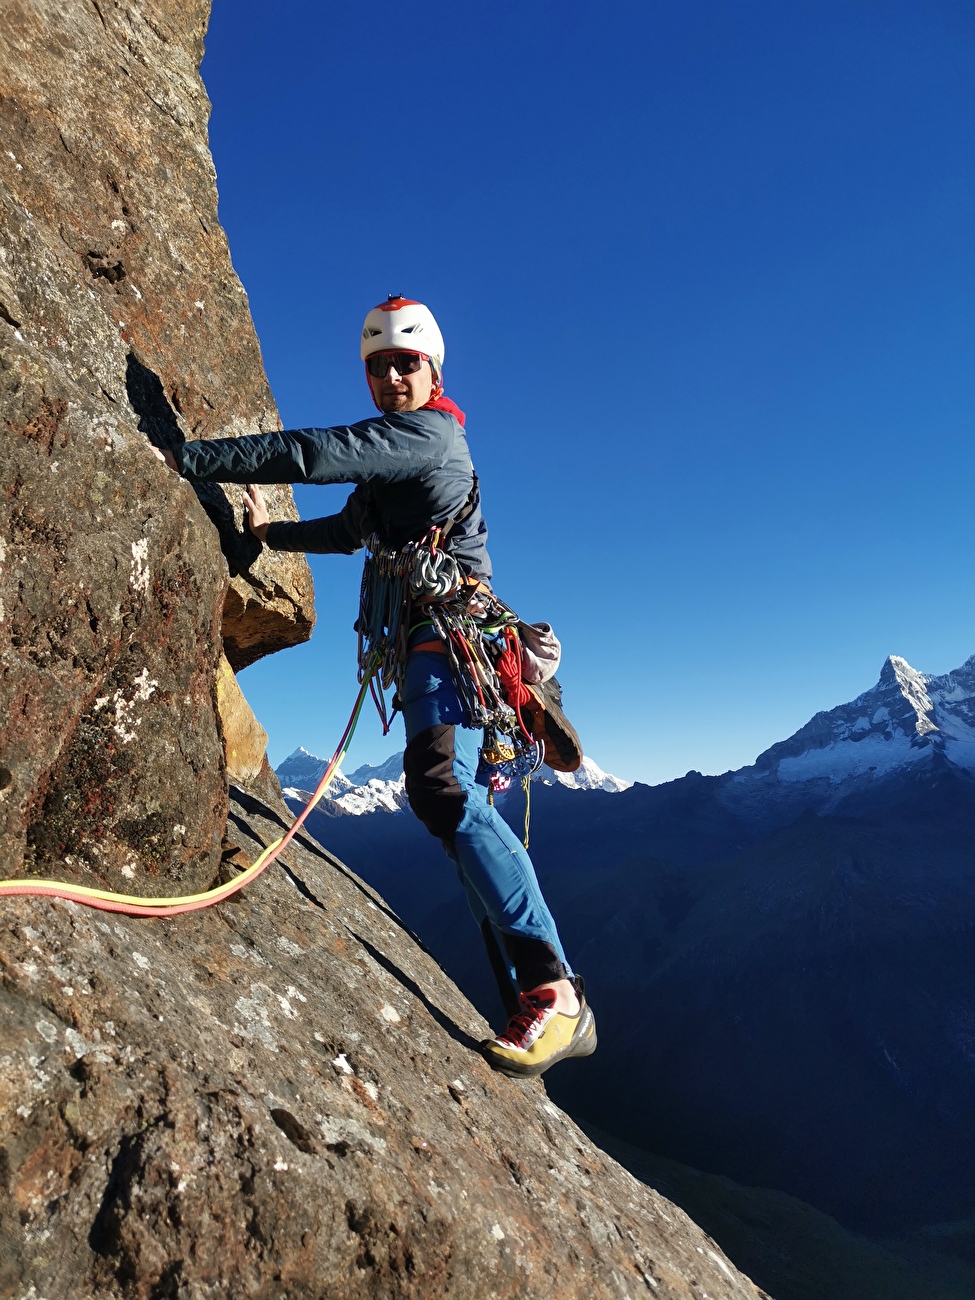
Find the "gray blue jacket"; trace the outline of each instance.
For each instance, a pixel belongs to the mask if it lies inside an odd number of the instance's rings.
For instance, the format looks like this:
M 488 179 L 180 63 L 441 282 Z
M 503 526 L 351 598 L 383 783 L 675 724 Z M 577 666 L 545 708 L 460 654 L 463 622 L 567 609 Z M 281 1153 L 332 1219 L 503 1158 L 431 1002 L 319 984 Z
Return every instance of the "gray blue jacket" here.
M 224 439 L 189 441 L 173 451 L 182 476 L 196 482 L 335 484 L 345 482 L 357 485 L 339 514 L 297 522 L 272 522 L 265 543 L 274 550 L 354 554 L 375 531 L 383 544 L 397 546 L 421 538 L 431 525 L 441 525 L 464 511 L 474 489 L 474 472 L 464 430 L 454 415 L 434 408 L 407 413 L 382 414 L 350 426 L 286 431 Z M 492 568 L 486 547 L 487 530 L 475 491 L 472 511 L 452 527 L 447 544 L 465 573 L 489 583 Z

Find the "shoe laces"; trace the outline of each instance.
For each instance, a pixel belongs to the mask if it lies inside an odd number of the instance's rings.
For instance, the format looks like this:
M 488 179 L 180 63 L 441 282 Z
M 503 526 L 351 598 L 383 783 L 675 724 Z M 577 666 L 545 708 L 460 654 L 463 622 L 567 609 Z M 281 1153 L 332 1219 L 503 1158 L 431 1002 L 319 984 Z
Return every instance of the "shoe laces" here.
M 533 1042 L 553 1011 L 557 997 L 556 991 L 552 989 L 543 989 L 518 995 L 523 1009 L 512 1016 L 504 1032 L 497 1041 L 503 1045 L 518 1049 L 526 1048 Z

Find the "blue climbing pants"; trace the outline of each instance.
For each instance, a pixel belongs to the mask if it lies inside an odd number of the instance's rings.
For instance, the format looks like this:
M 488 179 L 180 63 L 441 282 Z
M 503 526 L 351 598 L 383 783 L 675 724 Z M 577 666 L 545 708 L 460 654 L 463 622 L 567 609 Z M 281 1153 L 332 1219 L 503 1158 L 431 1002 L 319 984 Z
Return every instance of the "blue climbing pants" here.
M 571 975 L 554 921 L 542 895 L 530 857 L 523 845 L 488 799 L 488 776 L 478 770 L 482 733 L 464 726 L 462 705 L 444 653 L 422 650 L 409 653 L 400 699 L 406 725 L 407 745 L 404 757 L 406 789 L 412 809 L 432 834 L 439 838 L 456 867 L 475 919 L 480 928 L 503 995 L 505 978 L 523 992 Z

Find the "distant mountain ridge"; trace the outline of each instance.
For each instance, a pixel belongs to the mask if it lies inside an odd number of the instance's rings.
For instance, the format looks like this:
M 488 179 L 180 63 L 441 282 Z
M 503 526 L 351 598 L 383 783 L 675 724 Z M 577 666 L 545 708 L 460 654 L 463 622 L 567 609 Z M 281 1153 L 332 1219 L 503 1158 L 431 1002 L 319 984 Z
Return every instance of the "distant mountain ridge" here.
M 347 776 L 340 772 L 336 773 L 321 804 L 322 811 L 327 814 L 360 816 L 375 812 L 396 812 L 407 807 L 402 752 L 392 755 L 380 765 L 362 765 Z M 300 746 L 275 769 L 285 796 L 305 803 L 326 770 L 327 762 Z M 628 789 L 632 783 L 604 772 L 592 759 L 585 757 L 581 766 L 575 773 L 557 773 L 544 764 L 534 780 L 548 786 L 557 785 L 576 791 L 598 790 L 615 793 Z
M 790 737 L 767 748 L 751 765 L 714 777 L 702 778 L 699 773 L 688 773 L 688 777 L 721 783 L 720 804 L 746 821 L 763 820 L 774 803 L 779 821 L 805 806 L 822 813 L 839 806 L 847 796 L 866 789 L 893 770 L 942 759 L 975 773 L 975 654 L 950 673 L 928 677 L 894 654 L 884 662 L 877 684 L 850 702 L 817 714 Z M 329 791 L 330 801 L 342 809 L 344 797 L 357 788 L 372 792 L 349 801 L 348 812 L 393 811 L 404 806 L 401 753 L 395 753 L 380 765 L 361 765 L 350 774 L 336 773 Z M 545 766 L 537 778 L 542 783 L 577 790 L 623 792 L 634 784 L 606 773 L 587 756 L 578 773 L 556 773 Z M 310 791 L 318 784 L 327 762 L 300 746 L 275 769 L 283 788 Z M 678 784 L 670 781 L 659 789 Z

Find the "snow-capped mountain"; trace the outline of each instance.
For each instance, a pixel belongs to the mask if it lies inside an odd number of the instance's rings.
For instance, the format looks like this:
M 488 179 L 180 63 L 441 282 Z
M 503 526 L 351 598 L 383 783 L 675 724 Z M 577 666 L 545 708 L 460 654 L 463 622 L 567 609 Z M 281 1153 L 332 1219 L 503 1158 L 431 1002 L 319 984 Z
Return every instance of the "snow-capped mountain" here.
M 793 781 L 826 775 L 834 782 L 915 762 L 938 750 L 952 762 L 969 770 L 975 770 L 975 656 L 970 657 L 961 667 L 940 677 L 926 677 L 897 655 L 888 657 L 877 684 L 850 703 L 819 714 L 787 740 L 771 747 L 756 760 L 756 770 L 775 770 L 780 780 Z
M 877 684 L 850 702 L 819 713 L 790 737 L 760 754 L 754 764 L 716 779 L 721 784 L 718 801 L 741 816 L 761 815 L 770 801 L 791 814 L 800 803 L 820 814 L 831 811 L 856 792 L 867 791 L 890 774 L 944 761 L 970 772 L 975 772 L 975 655 L 960 667 L 942 676 L 924 676 L 899 656 L 890 655 L 884 664 Z
M 402 754 L 397 752 L 379 765 L 362 765 L 347 776 L 340 772 L 333 777 L 326 795 L 319 806 L 335 815 L 349 814 L 359 816 L 377 811 L 396 812 L 407 806 Z M 327 768 L 327 762 L 300 746 L 280 764 L 276 772 L 286 798 L 305 803 Z M 628 789 L 631 783 L 606 773 L 592 759 L 584 758 L 582 766 L 574 774 L 558 773 L 544 765 L 534 779 L 548 786 L 558 785 L 570 790 L 618 792 Z
M 401 754 L 396 754 L 378 766 L 362 765 L 348 777 L 340 771 L 335 774 L 319 806 L 326 813 L 357 816 L 378 811 L 397 812 L 407 804 Z M 286 798 L 305 804 L 326 770 L 327 761 L 298 746 L 275 770 Z
M 717 778 L 696 778 L 714 784 L 717 802 L 744 820 L 763 819 L 773 804 L 781 820 L 808 806 L 818 813 L 834 810 L 843 799 L 898 769 L 943 760 L 975 773 L 975 654 L 960 667 L 942 676 L 926 676 L 893 654 L 884 663 L 878 683 L 850 702 L 817 714 L 789 738 L 768 748 L 749 766 Z M 335 813 L 359 815 L 376 811 L 396 812 L 406 806 L 401 753 L 395 753 L 380 765 L 362 765 L 349 775 L 336 774 L 324 804 Z M 540 784 L 578 791 L 626 792 L 633 784 L 605 772 L 588 756 L 575 774 L 556 773 L 545 765 L 535 778 Z M 276 770 L 283 787 L 297 792 L 314 790 L 326 767 L 326 761 L 299 746 Z M 681 784 L 672 781 L 660 790 Z
M 545 764 L 535 778 L 548 785 L 557 784 L 571 790 L 600 790 L 611 793 L 619 793 L 631 787 L 632 783 L 605 772 L 590 758 L 584 757 L 580 768 L 574 773 L 558 773 Z
M 303 748 L 299 746 L 276 768 L 276 774 L 282 786 L 306 790 L 313 790 L 326 770 L 327 762 Z M 332 788 L 333 792 L 343 792 L 353 784 L 340 772 L 333 777 Z
M 372 779 L 360 785 L 351 785 L 341 793 L 326 795 L 319 806 L 329 805 L 333 813 L 357 816 L 380 811 L 394 813 L 399 811 L 407 806 L 404 776 L 400 775 L 397 781 Z M 286 788 L 283 792 L 286 798 L 295 797 L 306 803 L 309 793 Z
M 324 794 L 317 806 L 323 812 L 332 816 L 349 815 L 358 816 L 379 811 L 395 813 L 406 807 L 407 801 L 403 778 L 398 783 L 373 781 L 364 786 L 348 786 L 336 795 Z M 311 791 L 292 786 L 282 786 L 282 794 L 287 802 L 295 804 L 295 810 L 307 803 L 311 795 Z M 345 781 L 339 774 L 335 779 Z M 334 782 L 329 789 L 334 789 Z
M 348 779 L 355 785 L 364 786 L 374 780 L 384 782 L 398 782 L 403 774 L 403 752 L 396 752 L 381 764 L 374 766 L 367 764 L 362 765 L 350 774 Z

